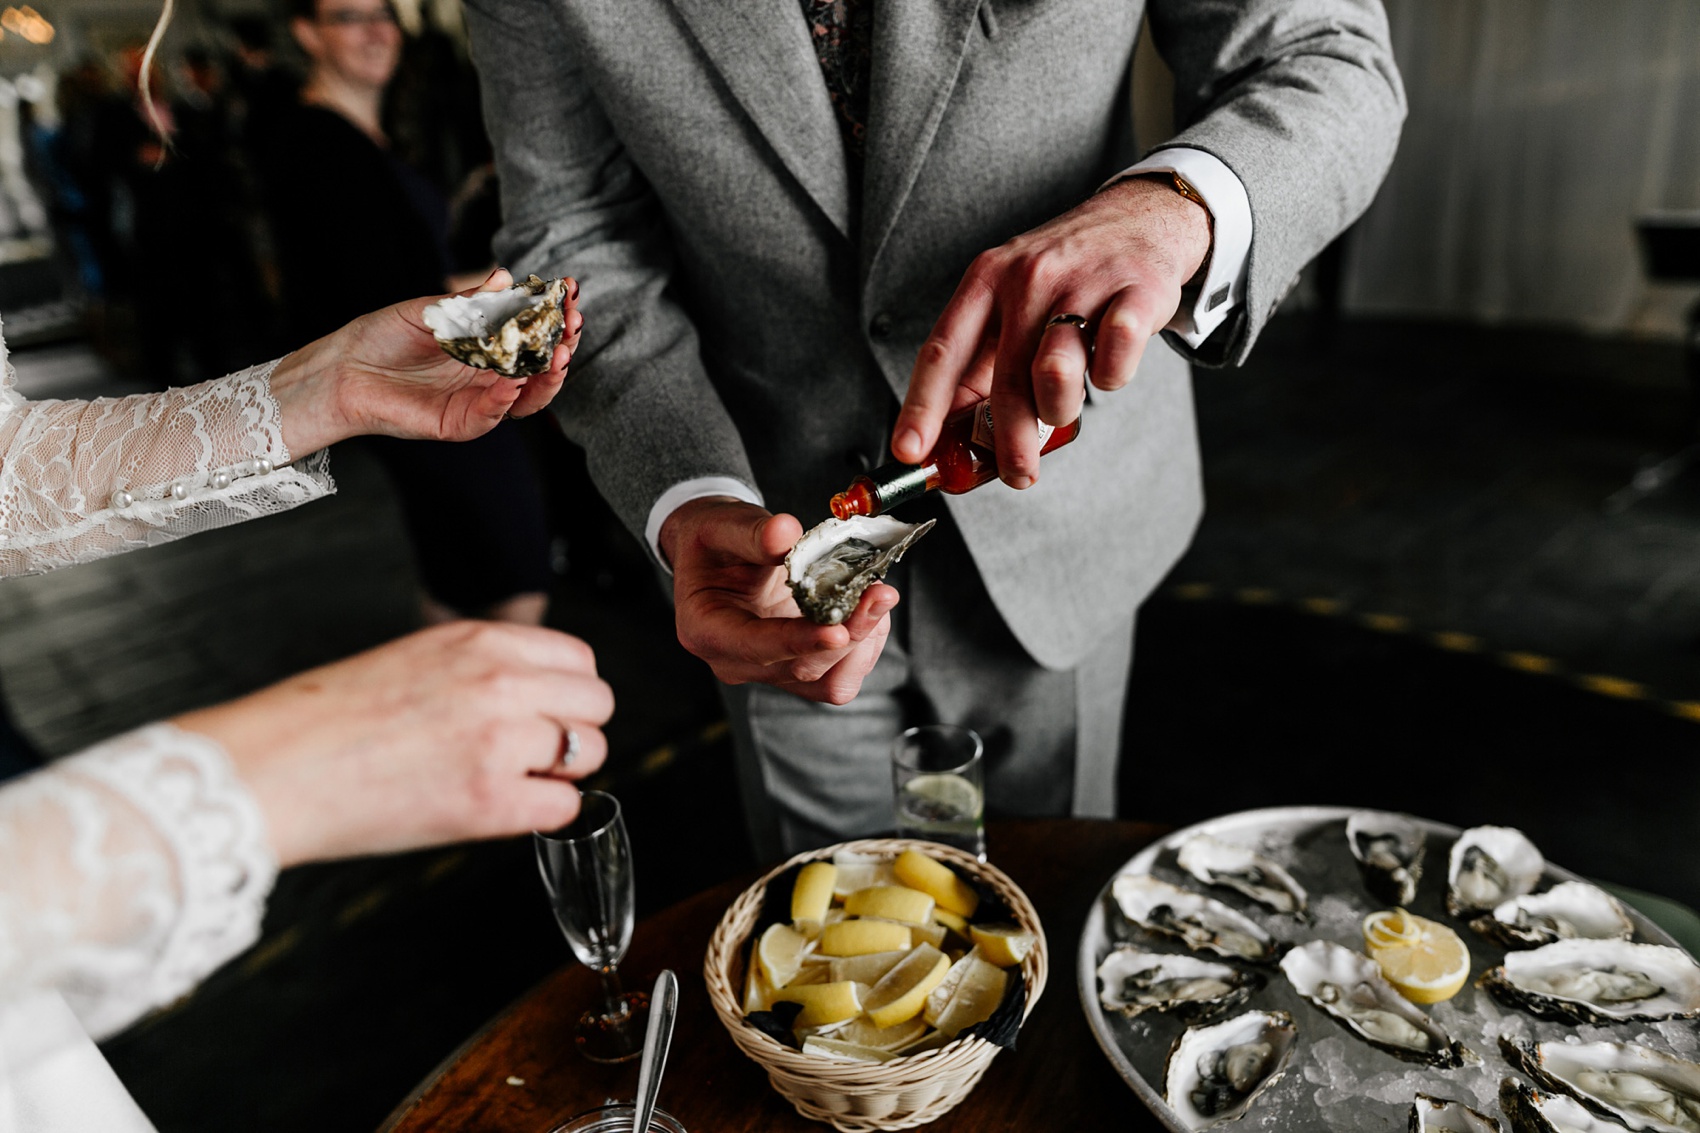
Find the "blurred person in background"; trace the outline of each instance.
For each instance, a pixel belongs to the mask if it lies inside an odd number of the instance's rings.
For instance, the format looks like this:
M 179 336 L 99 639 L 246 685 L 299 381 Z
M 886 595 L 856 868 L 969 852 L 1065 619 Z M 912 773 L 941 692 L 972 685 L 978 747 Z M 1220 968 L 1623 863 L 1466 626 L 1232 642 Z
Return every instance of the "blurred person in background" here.
M 386 0 L 297 0 L 290 27 L 311 65 L 298 102 L 278 115 L 275 131 L 258 152 L 257 169 L 272 226 L 289 336 L 299 342 L 322 334 L 358 313 L 410 295 L 443 288 L 450 274 L 447 198 L 435 183 L 397 157 L 386 129 L 385 94 L 400 61 L 403 34 Z M 549 527 L 536 469 L 517 425 L 506 421 L 480 440 L 461 446 L 378 439 L 367 442 L 392 474 L 425 592 L 421 608 L 428 623 L 459 614 L 534 624 L 542 622 L 552 577 Z

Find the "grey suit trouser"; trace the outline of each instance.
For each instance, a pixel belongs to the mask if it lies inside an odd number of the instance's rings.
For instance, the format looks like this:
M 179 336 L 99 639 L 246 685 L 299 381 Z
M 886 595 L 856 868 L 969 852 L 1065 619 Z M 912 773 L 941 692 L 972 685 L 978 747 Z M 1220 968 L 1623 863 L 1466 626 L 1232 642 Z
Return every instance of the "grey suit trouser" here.
M 889 832 L 895 823 L 889 757 L 893 741 L 907 727 L 936 721 L 971 726 L 984 739 L 987 814 L 1113 816 L 1126 689 L 1132 664 L 1134 617 L 1109 617 L 1098 647 L 1073 669 L 1053 672 L 1029 659 L 994 608 L 955 528 L 941 508 L 919 505 L 902 516 L 911 522 L 933 513 L 942 521 L 888 578 L 902 595 L 884 651 L 856 699 L 844 707 L 815 703 L 765 685 L 721 686 L 733 734 L 740 790 L 754 848 L 762 862 L 844 839 Z

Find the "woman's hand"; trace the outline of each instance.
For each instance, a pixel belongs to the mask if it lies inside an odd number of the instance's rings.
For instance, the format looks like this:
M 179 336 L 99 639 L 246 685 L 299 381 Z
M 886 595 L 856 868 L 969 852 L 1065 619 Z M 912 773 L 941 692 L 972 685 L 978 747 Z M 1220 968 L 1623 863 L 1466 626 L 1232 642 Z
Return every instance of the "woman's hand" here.
M 560 389 L 584 320 L 576 308 L 577 284 L 569 279 L 563 338 L 546 372 L 519 380 L 465 365 L 443 352 L 422 319 L 422 312 L 441 297 L 418 298 L 367 314 L 283 359 L 272 375 L 271 388 L 283 411 L 284 439 L 292 454 L 302 455 L 355 435 L 378 434 L 408 439 L 471 440 L 491 430 L 504 416 L 523 417 L 544 408 Z M 478 290 L 501 290 L 513 284 L 506 269 L 496 269 Z
M 611 689 L 597 677 L 590 647 L 574 637 L 547 629 L 483 622 L 457 622 L 415 633 L 365 653 L 307 672 L 241 699 L 179 717 L 173 723 L 221 742 L 262 808 L 280 864 L 407 850 L 456 841 L 556 829 L 576 817 L 580 795 L 571 781 L 597 770 L 607 754 L 601 726 L 614 708 Z M 577 741 L 571 762 L 563 763 L 571 734 Z

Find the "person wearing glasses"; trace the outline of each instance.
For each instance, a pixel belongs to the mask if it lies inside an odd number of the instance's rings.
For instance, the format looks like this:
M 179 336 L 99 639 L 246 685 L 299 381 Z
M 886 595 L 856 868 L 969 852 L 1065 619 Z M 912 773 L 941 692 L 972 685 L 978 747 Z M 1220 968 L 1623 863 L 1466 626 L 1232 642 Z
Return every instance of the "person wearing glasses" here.
M 289 27 L 310 63 L 298 103 L 279 115 L 254 153 L 255 168 L 273 233 L 290 341 L 314 340 L 367 310 L 450 287 L 449 202 L 437 185 L 398 156 L 384 127 L 384 98 L 402 56 L 402 32 L 386 0 L 296 0 Z M 374 438 L 363 442 L 390 472 L 423 587 L 422 616 L 427 623 L 458 615 L 541 624 L 552 579 L 547 513 L 536 470 L 518 425 L 506 421 L 476 442 L 455 446 Z

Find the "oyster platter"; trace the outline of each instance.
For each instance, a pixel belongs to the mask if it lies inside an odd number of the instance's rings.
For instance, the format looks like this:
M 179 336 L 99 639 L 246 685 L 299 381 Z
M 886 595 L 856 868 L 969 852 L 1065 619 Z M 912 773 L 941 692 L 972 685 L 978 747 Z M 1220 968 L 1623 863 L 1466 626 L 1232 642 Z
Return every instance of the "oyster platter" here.
M 1548 862 L 1526 835 L 1507 827 L 1455 828 L 1393 812 L 1307 807 L 1244 811 L 1185 828 L 1144 849 L 1104 885 L 1083 929 L 1079 963 L 1081 1001 L 1100 1047 L 1132 1089 L 1170 1130 L 1439 1131 L 1514 1133 L 1700 1133 L 1700 966 L 1655 925 L 1601 889 Z

